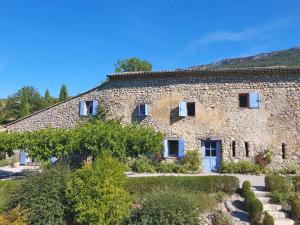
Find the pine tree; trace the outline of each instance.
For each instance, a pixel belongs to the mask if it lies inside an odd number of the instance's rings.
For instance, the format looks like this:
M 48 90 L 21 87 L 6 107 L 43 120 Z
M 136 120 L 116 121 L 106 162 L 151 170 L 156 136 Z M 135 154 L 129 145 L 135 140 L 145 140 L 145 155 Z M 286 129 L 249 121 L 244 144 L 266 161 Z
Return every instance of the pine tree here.
M 59 97 L 60 101 L 64 101 L 68 99 L 68 94 L 66 85 L 63 84 L 60 90 L 60 92 Z
M 53 102 L 53 98 L 52 98 L 48 89 L 46 89 L 45 96 L 44 97 L 45 103 L 45 107 L 46 107 L 50 106 Z
M 24 88 L 22 91 L 22 93 L 20 99 L 20 117 L 22 117 L 26 116 L 30 114 L 30 106 L 28 96 L 27 89 Z

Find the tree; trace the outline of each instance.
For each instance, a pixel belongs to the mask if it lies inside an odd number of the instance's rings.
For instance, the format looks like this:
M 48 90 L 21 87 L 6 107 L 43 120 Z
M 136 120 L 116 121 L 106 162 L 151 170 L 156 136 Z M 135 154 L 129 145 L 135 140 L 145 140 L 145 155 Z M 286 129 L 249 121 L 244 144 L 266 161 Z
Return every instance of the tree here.
M 66 85 L 63 84 L 60 90 L 60 92 L 59 97 L 60 101 L 64 101 L 68 99 L 68 93 Z
M 67 200 L 75 218 L 76 224 L 104 225 L 121 224 L 123 221 L 129 214 L 131 203 L 130 196 L 124 187 L 125 179 L 124 170 L 124 166 L 115 159 L 110 156 L 103 156 L 94 160 L 93 164 L 88 163 L 84 165 L 82 169 L 77 170 L 68 183 L 66 192 Z
M 28 89 L 24 88 L 23 90 L 22 88 L 22 93 L 20 99 L 21 97 L 20 102 L 20 117 L 22 117 L 26 116 L 30 114 L 30 107 L 28 97 Z
M 44 95 L 45 101 L 45 107 L 48 107 L 53 104 L 54 100 L 51 96 L 49 91 L 50 90 L 46 89 L 45 96 Z
M 149 62 L 145 60 L 140 60 L 139 58 L 133 57 L 135 58 L 130 58 L 123 60 L 118 60 L 116 65 L 115 63 L 115 72 L 123 72 L 140 71 L 150 71 L 152 70 L 152 66 Z

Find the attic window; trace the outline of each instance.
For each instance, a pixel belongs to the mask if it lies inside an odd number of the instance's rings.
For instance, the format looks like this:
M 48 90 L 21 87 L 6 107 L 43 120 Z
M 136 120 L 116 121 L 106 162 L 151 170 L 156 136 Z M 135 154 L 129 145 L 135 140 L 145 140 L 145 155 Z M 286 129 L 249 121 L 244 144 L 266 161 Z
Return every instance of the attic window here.
M 240 94 L 239 95 L 239 106 L 244 108 L 249 107 L 249 94 L 247 93 L 242 93 Z
M 98 109 L 98 101 L 96 100 L 92 100 L 94 101 L 80 101 L 80 116 L 88 116 L 93 115 L 94 117 L 97 113 Z

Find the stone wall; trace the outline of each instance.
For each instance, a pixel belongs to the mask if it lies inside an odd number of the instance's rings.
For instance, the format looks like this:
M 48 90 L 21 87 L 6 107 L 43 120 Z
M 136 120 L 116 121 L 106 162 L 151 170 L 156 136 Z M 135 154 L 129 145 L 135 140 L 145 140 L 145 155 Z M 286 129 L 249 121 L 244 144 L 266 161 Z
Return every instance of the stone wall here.
M 300 140 L 299 136 L 300 108 L 300 75 L 277 75 L 243 74 L 222 76 L 218 75 L 207 75 L 187 74 L 179 75 L 150 77 L 145 76 L 119 79 L 112 79 L 108 84 L 101 86 L 63 103 L 7 126 L 8 130 L 20 131 L 33 130 L 49 127 L 71 127 L 85 118 L 79 118 L 79 101 L 99 99 L 101 105 L 109 111 L 110 117 L 120 119 L 125 123 L 139 122 L 151 126 L 155 129 L 164 133 L 168 137 L 179 137 L 185 140 L 187 150 L 200 150 L 200 140 L 209 138 L 222 140 L 222 159 L 238 160 L 243 159 L 253 159 L 258 152 L 269 149 L 275 152 L 274 165 L 282 165 L 300 161 Z M 261 100 L 259 109 L 240 108 L 238 94 L 252 92 L 258 92 Z M 178 105 L 180 101 L 192 101 L 196 103 L 196 116 L 183 118 L 178 116 Z M 150 107 L 150 115 L 146 117 L 138 117 L 137 105 L 141 103 L 148 103 Z M 232 141 L 236 141 L 236 157 L 232 157 Z M 282 159 L 282 143 L 286 143 L 286 159 Z M 249 158 L 245 155 L 245 142 L 249 142 Z

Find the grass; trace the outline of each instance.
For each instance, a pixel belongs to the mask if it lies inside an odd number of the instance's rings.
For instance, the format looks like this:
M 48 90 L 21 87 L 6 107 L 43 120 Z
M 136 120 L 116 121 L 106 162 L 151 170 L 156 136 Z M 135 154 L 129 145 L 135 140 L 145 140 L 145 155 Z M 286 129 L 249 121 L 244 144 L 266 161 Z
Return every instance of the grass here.
M 2 212 L 7 206 L 9 202 L 9 200 L 14 190 L 20 185 L 21 185 L 22 181 L 23 180 L 0 180 L 0 212 Z

